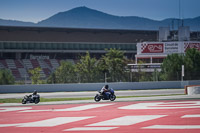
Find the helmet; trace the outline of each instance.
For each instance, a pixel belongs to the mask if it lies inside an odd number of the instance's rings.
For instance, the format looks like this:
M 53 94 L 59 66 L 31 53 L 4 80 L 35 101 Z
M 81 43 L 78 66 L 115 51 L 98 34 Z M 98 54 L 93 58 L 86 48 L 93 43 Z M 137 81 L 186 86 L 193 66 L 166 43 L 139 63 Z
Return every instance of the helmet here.
M 105 88 L 108 89 L 109 87 L 109 85 L 105 85 Z
M 36 89 L 35 91 L 34 89 L 33 95 L 36 95 L 37 93 Z

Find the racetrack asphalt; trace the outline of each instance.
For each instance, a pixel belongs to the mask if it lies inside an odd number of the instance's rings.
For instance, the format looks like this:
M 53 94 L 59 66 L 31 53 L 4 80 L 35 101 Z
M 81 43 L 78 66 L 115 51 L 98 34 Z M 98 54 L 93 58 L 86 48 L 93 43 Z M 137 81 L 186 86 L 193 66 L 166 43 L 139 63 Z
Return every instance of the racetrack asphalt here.
M 161 95 L 165 95 L 180 94 L 184 94 L 184 89 L 162 89 L 158 90 L 127 90 L 115 91 L 116 96 L 146 96 Z M 79 98 L 90 97 L 94 97 L 97 93 L 97 91 L 88 91 L 86 92 L 58 92 L 40 93 L 39 91 L 39 95 L 43 98 Z M 10 93 L 6 94 L 0 94 L 0 99 L 13 98 L 22 98 L 26 95 L 30 95 L 30 93 Z
M 158 100 L 150 101 L 141 101 L 119 102 L 90 103 L 78 104 L 45 105 L 35 106 L 5 107 L 0 107 L 0 132 L 5 133 L 28 133 L 37 133 L 41 132 L 46 133 L 81 133 L 79 132 L 88 133 L 114 133 L 112 132 L 121 133 L 180 133 L 199 133 L 200 129 L 199 113 L 200 111 L 200 100 L 194 99 L 192 100 L 168 100 L 162 101 Z
M 162 90 L 151 90 L 125 91 L 116 91 L 116 95 L 119 96 L 142 96 L 140 97 L 121 98 L 117 98 L 114 102 L 133 101 L 142 101 L 161 100 L 177 100 L 196 99 L 200 99 L 200 95 L 184 95 L 184 89 L 166 89 Z M 60 93 L 40 93 L 41 97 L 49 98 L 61 96 L 65 95 L 65 98 L 69 96 L 73 95 L 73 97 L 79 97 L 79 95 L 82 95 L 87 94 L 87 97 L 94 97 L 96 93 L 97 92 L 64 92 Z M 46 102 L 41 102 L 38 104 L 26 104 L 27 107 L 29 105 L 47 105 L 66 104 L 87 103 L 95 103 L 95 101 L 93 100 L 74 100 L 72 101 L 64 101 Z M 21 103 L 2 103 L 0 106 L 26 106 Z M 9 96 L 10 95 L 10 97 L 21 95 L 23 98 L 24 94 L 1 94 L 0 97 L 0 98 L 4 97 L 8 98 Z M 99 101 L 104 103 L 106 102 L 110 102 L 112 101 L 104 100 Z M 147 96 L 148 97 L 143 97 L 143 96 Z M 163 95 L 161 96 L 158 95 Z M 165 95 L 167 96 L 164 96 Z

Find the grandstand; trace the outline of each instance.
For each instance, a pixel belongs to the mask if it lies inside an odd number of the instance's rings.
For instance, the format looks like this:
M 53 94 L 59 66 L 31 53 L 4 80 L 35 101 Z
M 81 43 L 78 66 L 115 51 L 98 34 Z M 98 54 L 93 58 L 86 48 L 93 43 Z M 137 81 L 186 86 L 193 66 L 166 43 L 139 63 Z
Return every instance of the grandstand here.
M 105 49 L 115 48 L 124 51 L 126 57 L 134 60 L 137 52 L 136 44 L 139 42 L 149 42 L 158 41 L 158 31 L 151 31 L 129 30 L 93 29 L 64 28 L 35 27 L 30 27 L 0 26 L 0 69 L 9 69 L 12 73 L 16 80 L 20 80 L 29 79 L 30 77 L 28 70 L 38 67 L 42 68 L 41 74 L 44 79 L 48 77 L 60 64 L 61 60 L 67 60 L 73 63 L 76 63 L 80 56 L 85 54 L 88 50 L 92 57 L 100 58 L 106 52 Z M 190 34 L 194 39 L 197 34 L 193 33 Z
M 92 56 L 98 58 L 106 52 L 105 49 L 115 48 L 124 51 L 127 58 L 134 58 L 136 51 L 136 42 L 147 41 L 155 41 L 157 38 L 157 31 L 145 31 L 123 30 L 117 30 L 95 29 L 55 28 L 35 27 L 24 27 L 4 26 L 0 26 L 0 68 L 3 69 L 5 68 L 11 71 L 16 80 L 20 80 L 29 79 L 30 76 L 27 70 L 39 67 L 42 69 L 41 74 L 43 78 L 47 78 L 53 70 L 54 71 L 60 64 L 60 60 L 67 60 L 74 63 L 79 59 L 80 55 L 84 55 L 88 50 Z

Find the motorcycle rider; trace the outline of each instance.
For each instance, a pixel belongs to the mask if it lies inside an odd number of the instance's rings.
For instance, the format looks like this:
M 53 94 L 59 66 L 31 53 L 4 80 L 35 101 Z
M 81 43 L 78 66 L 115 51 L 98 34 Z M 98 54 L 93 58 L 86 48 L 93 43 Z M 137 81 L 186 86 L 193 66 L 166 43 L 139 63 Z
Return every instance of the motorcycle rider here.
M 116 96 L 114 91 L 111 87 L 110 89 L 108 85 L 106 85 L 104 86 L 103 87 L 100 91 L 99 90 L 97 95 L 96 93 L 96 97 L 95 95 L 94 99 L 97 103 L 98 102 L 101 100 L 107 100 L 114 101 L 116 98 Z
M 102 95 L 108 99 L 109 97 L 109 85 L 107 85 L 103 86 L 103 87 L 100 92 L 101 92 Z
M 34 100 L 35 102 L 35 100 L 37 96 L 37 91 L 35 89 L 32 95 L 33 102 Z

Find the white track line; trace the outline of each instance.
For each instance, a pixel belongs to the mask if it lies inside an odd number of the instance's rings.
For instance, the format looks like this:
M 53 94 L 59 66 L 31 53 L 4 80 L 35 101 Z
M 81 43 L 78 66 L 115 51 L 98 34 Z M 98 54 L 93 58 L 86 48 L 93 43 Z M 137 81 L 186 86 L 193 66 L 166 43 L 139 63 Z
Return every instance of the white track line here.
M 94 117 L 92 116 L 88 117 L 58 117 L 50 119 L 43 120 L 39 121 L 24 123 L 8 124 L 0 124 L 0 127 L 8 127 L 12 126 L 21 127 L 51 127 L 60 125 L 69 123 L 78 121 L 87 119 L 92 118 Z
M 117 109 L 126 109 L 130 110 L 145 109 L 175 109 L 190 108 L 200 108 L 200 101 L 185 101 L 183 102 L 156 102 L 148 103 L 150 102 L 146 103 L 139 103 L 133 104 L 126 106 L 120 107 Z
M 0 112 L 4 112 L 13 111 L 25 110 L 32 109 L 32 107 L 0 107 Z
M 200 125 L 152 125 L 154 126 L 144 127 L 141 129 L 200 129 Z
M 96 131 L 100 130 L 104 131 L 105 130 L 110 130 L 118 128 L 119 127 L 76 127 L 78 128 L 74 128 L 63 130 L 66 131 L 93 131 L 98 130 Z
M 200 114 L 194 114 L 192 115 L 185 115 L 180 118 L 191 118 L 200 117 Z
M 159 118 L 166 116 L 167 115 L 139 115 L 137 116 L 126 116 L 113 119 L 105 121 L 103 121 L 101 122 L 88 125 L 86 126 L 125 126 L 135 124 L 142 122 L 143 122 Z

